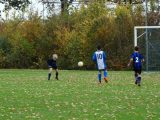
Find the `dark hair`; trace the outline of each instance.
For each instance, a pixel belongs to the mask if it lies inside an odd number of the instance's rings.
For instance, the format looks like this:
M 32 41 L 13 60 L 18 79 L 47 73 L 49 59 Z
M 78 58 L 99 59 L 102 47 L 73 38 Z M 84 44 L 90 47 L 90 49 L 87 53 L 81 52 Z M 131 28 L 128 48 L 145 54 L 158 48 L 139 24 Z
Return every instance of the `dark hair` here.
M 135 51 L 139 51 L 139 47 L 137 46 L 135 46 Z
M 101 48 L 100 44 L 99 46 L 98 44 L 97 49 L 100 50 Z

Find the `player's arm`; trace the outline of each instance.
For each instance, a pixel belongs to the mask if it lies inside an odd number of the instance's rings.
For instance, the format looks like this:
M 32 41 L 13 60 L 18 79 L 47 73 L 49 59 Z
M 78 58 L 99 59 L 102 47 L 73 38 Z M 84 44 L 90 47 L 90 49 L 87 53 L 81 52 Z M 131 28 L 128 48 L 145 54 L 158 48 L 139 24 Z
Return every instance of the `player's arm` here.
M 51 66 L 52 64 L 50 59 L 48 59 L 47 62 L 48 66 Z
M 130 58 L 129 62 L 127 66 L 129 67 L 133 61 L 133 58 Z
M 134 55 L 132 54 L 130 58 L 129 62 L 127 66 L 129 67 L 133 61 Z
M 95 63 L 96 61 L 96 54 L 94 52 L 92 59 Z
M 141 62 L 144 62 L 145 61 L 143 56 L 141 54 Z
M 106 54 L 107 53 L 103 52 L 103 59 L 106 60 L 107 59 Z

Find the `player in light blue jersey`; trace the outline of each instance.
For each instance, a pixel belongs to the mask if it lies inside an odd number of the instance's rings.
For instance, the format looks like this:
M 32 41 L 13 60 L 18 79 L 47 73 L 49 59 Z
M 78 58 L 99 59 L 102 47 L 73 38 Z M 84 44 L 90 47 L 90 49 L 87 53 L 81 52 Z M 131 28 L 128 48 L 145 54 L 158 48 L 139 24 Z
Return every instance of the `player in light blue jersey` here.
M 98 79 L 100 84 L 101 82 L 101 73 L 103 70 L 104 75 L 104 79 L 107 84 L 108 80 L 108 76 L 106 62 L 106 56 L 105 52 L 101 50 L 101 46 L 97 46 L 97 50 L 98 51 L 94 52 L 92 59 L 96 64 L 97 65 L 98 73 Z
M 136 83 L 139 87 L 140 86 L 141 80 L 141 76 L 142 66 L 142 62 L 144 62 L 144 58 L 143 57 L 139 52 L 139 48 L 137 45 L 135 48 L 134 54 L 133 52 L 130 58 L 130 60 L 128 64 L 129 67 L 132 62 L 133 64 L 133 69 L 135 73 L 135 85 Z

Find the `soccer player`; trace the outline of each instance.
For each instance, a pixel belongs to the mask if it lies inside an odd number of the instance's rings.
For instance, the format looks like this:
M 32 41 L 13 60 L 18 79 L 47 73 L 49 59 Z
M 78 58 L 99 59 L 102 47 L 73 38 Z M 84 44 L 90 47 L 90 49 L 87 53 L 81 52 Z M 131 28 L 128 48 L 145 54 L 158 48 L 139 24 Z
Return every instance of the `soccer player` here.
M 47 62 L 49 70 L 48 76 L 48 80 L 50 80 L 51 74 L 53 69 L 55 69 L 56 73 L 56 75 L 55 79 L 58 80 L 58 68 L 56 63 L 57 57 L 54 56 L 58 56 L 54 54 L 53 53 L 52 59 L 47 60 Z
M 107 69 L 106 64 L 106 56 L 105 52 L 101 50 L 101 46 L 98 45 L 97 47 L 97 51 L 95 52 L 94 53 L 92 59 L 96 64 L 97 65 L 98 73 L 98 80 L 100 84 L 101 82 L 101 72 L 103 71 L 104 76 L 104 80 L 107 84 L 108 80 L 108 76 L 107 71 L 106 67 Z
M 130 58 L 130 60 L 128 64 L 128 68 L 131 64 L 132 62 L 133 64 L 133 69 L 135 73 L 135 84 L 139 86 L 140 86 L 141 80 L 141 76 L 142 66 L 142 62 L 144 62 L 144 58 L 143 57 L 139 52 L 139 47 L 137 46 L 136 45 L 135 50 L 132 54 Z

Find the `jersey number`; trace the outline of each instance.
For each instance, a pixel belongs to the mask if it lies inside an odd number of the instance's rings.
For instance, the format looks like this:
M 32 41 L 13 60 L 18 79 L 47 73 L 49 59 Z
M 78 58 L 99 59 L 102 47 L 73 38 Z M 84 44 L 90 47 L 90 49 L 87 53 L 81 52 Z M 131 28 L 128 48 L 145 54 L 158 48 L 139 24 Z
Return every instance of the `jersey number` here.
M 97 54 L 97 58 L 100 59 L 102 59 L 102 54 Z
M 135 62 L 138 63 L 139 62 L 139 58 L 137 56 Z

